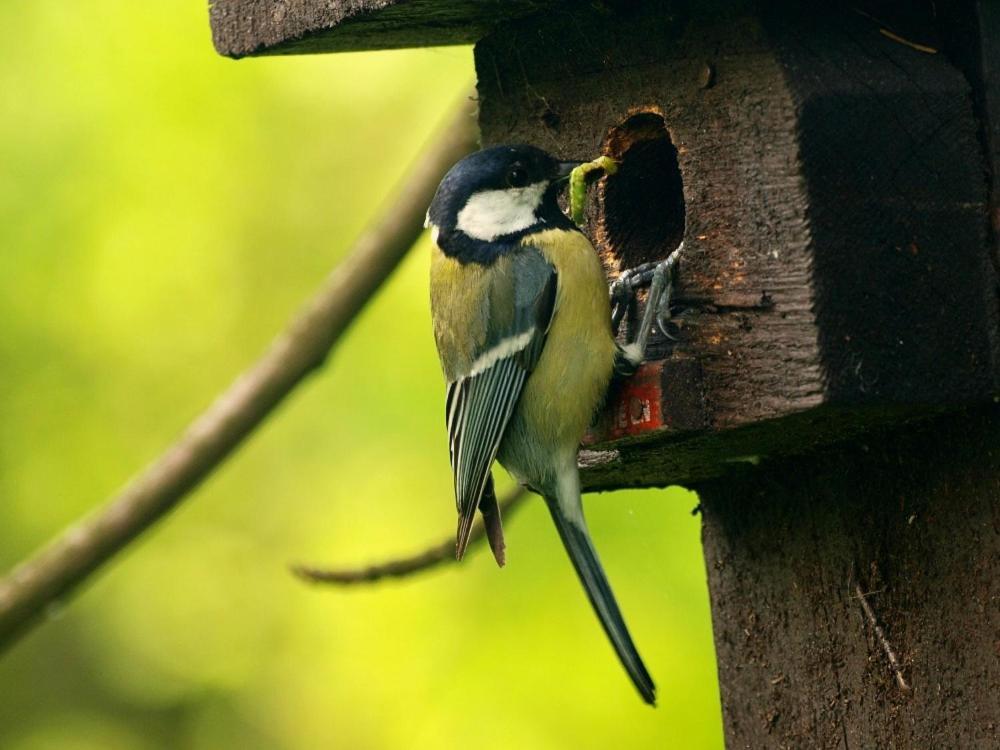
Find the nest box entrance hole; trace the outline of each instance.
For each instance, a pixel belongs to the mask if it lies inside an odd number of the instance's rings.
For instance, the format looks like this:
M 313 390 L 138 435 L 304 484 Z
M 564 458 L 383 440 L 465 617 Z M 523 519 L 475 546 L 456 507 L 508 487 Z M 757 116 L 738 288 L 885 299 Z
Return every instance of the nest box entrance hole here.
M 603 152 L 618 162 L 618 170 L 601 181 L 598 192 L 599 221 L 597 239 L 608 266 L 616 273 L 643 263 L 666 258 L 682 241 L 685 228 L 685 208 L 682 177 L 678 161 L 678 153 L 660 112 L 649 110 L 635 113 L 610 130 L 605 140 Z

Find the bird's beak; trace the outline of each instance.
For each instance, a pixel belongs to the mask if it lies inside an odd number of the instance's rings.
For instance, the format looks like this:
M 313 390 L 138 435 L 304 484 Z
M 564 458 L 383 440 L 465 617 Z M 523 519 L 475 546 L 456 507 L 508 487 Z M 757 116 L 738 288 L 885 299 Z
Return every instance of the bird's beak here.
M 568 178 L 573 170 L 577 167 L 585 163 L 581 161 L 564 161 L 557 164 L 556 181 L 560 181 Z

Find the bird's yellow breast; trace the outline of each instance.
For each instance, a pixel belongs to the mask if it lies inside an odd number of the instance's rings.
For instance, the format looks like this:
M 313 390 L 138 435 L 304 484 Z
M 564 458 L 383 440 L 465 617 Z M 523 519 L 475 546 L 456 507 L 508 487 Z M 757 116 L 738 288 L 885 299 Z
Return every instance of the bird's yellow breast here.
M 587 238 L 576 231 L 549 230 L 526 237 L 523 242 L 539 249 L 558 272 L 558 287 L 555 311 L 545 344 L 535 369 L 527 381 L 508 437 L 527 445 L 505 446 L 501 453 L 501 461 L 506 455 L 509 464 L 535 463 L 524 454 L 570 451 L 573 456 L 597 408 L 605 397 L 613 372 L 616 347 L 610 324 L 610 302 L 604 272 L 596 252 Z M 535 474 L 531 466 L 507 466 L 518 474 Z
M 540 488 L 546 487 L 555 466 L 575 461 L 577 447 L 607 391 L 613 373 L 616 348 L 610 325 L 610 306 L 604 271 L 591 242 L 580 232 L 554 229 L 528 235 L 521 243 L 537 249 L 558 273 L 555 308 L 543 349 L 523 391 L 500 447 L 498 458 L 517 478 Z M 461 263 L 434 247 L 431 263 L 431 296 L 435 336 L 446 378 L 450 381 L 468 374 L 477 352 L 483 347 L 489 320 L 508 311 L 492 309 L 488 302 L 491 280 L 510 262 L 509 256 L 500 257 L 492 267 Z

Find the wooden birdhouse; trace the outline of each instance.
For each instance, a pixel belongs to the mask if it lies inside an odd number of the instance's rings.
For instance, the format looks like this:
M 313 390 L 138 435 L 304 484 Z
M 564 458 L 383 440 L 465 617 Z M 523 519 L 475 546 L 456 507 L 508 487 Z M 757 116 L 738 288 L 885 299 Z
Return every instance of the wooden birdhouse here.
M 994 404 L 1000 376 L 1000 309 L 997 277 L 1000 182 L 1000 4 L 989 2 L 746 3 L 742 2 L 480 2 L 377 0 L 215 0 L 211 13 L 216 48 L 230 57 L 474 43 L 483 144 L 530 142 L 568 160 L 611 154 L 621 166 L 592 190 L 587 230 L 612 277 L 625 268 L 664 257 L 684 241 L 670 330 L 653 340 L 651 361 L 616 394 L 580 454 L 588 490 L 681 483 L 699 491 L 727 741 L 736 747 L 1000 747 L 1000 417 Z

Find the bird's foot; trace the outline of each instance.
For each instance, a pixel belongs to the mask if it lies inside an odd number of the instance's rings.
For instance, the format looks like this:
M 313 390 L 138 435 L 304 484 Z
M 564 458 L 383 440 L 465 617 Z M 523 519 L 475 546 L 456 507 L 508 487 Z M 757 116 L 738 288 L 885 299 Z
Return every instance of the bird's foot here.
M 637 289 L 649 286 L 649 292 L 646 306 L 636 337 L 628 345 L 640 359 L 644 357 L 646 347 L 654 322 L 665 337 L 674 341 L 668 330 L 673 292 L 675 271 L 684 246 L 683 241 L 665 260 L 646 263 L 622 272 L 610 288 L 613 331 L 617 333 L 630 307 L 635 303 Z

